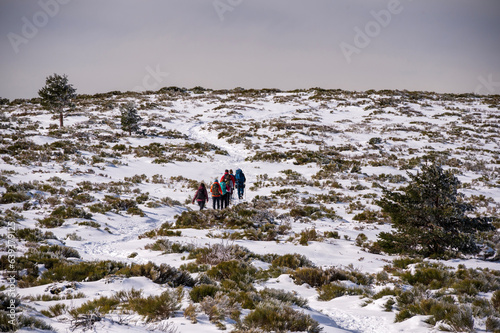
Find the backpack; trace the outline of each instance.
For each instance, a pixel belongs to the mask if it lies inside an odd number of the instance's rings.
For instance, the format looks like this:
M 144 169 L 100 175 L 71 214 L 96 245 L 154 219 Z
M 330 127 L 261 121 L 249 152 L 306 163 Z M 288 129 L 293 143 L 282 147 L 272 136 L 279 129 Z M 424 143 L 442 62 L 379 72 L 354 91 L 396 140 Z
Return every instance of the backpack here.
M 203 201 L 207 199 L 205 195 L 205 191 L 203 189 L 199 189 L 197 194 L 196 197 L 197 200 Z
M 241 186 L 244 184 L 245 180 L 246 180 L 244 175 L 241 169 L 237 169 L 239 170 L 236 170 L 235 178 L 238 185 Z
M 225 174 L 224 177 L 224 182 L 227 184 L 225 185 L 231 187 L 231 178 L 229 174 Z
M 220 184 L 216 183 L 213 183 L 211 188 L 212 196 L 219 196 L 221 195 L 220 190 L 220 186 L 215 186 Z

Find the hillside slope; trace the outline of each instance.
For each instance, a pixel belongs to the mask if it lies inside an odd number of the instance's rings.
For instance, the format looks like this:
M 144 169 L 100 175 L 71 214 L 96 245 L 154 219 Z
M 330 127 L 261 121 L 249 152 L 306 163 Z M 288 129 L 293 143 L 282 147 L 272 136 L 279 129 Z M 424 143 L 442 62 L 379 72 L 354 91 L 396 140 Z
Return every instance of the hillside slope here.
M 65 117 L 65 128 L 57 128 L 57 117 L 42 109 L 37 100 L 18 100 L 2 105 L 0 150 L 1 222 L 6 231 L 2 240 L 3 299 L 7 299 L 12 286 L 8 271 L 15 271 L 18 314 L 41 320 L 60 332 L 70 329 L 81 330 L 92 323 L 96 331 L 117 332 L 127 331 L 214 332 L 222 328 L 246 331 L 270 330 L 262 322 L 286 321 L 285 330 L 336 332 L 431 332 L 441 329 L 482 331 L 500 324 L 498 303 L 500 283 L 500 247 L 498 231 L 480 235 L 481 254 L 434 259 L 410 258 L 386 255 L 376 246 L 377 234 L 391 231 L 390 221 L 374 202 L 383 195 L 382 188 L 395 189 L 408 184 L 408 173 L 416 173 L 424 163 L 436 163 L 453 172 L 461 182 L 461 191 L 479 215 L 497 218 L 500 205 L 500 113 L 498 96 L 450 95 L 406 91 L 356 92 L 317 89 L 283 92 L 272 90 L 242 90 L 218 91 L 169 87 L 154 93 L 113 93 L 77 96 L 76 109 Z M 191 200 L 200 182 L 210 184 L 226 170 L 241 168 L 247 177 L 244 200 L 235 199 L 229 209 L 216 212 L 209 206 L 201 214 Z M 143 133 L 130 136 L 121 130 L 119 106 L 129 100 L 137 103 Z M 182 315 L 196 308 L 197 324 Z M 15 269 L 9 266 L 9 249 L 15 249 Z M 173 304 L 171 308 L 154 308 L 154 303 Z M 266 311 L 276 313 L 272 319 L 259 317 Z

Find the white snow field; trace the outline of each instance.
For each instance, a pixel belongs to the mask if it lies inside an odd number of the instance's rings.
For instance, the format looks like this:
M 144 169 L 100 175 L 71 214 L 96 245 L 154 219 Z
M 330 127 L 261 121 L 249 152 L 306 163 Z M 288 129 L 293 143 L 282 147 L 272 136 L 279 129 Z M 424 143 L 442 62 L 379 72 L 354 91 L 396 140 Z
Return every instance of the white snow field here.
M 98 307 L 101 318 L 88 327 L 76 325 L 75 313 L 84 303 L 123 291 L 142 290 L 142 297 L 157 296 L 176 287 L 171 283 L 155 283 L 150 275 L 114 273 L 94 278 L 88 274 L 83 280 L 47 279 L 48 274 L 59 264 L 70 265 L 111 261 L 127 265 L 166 264 L 180 271 L 190 265 L 201 269 L 188 272 L 198 286 L 206 269 L 192 252 L 195 248 L 240 246 L 253 254 L 245 261 L 261 273 L 246 290 L 236 288 L 237 292 L 258 294 L 266 289 L 282 289 L 308 301 L 307 305 L 285 304 L 317 321 L 323 332 L 435 332 L 446 329 L 483 332 L 499 314 L 492 301 L 496 286 L 500 286 L 500 251 L 498 230 L 478 237 L 481 254 L 461 254 L 449 258 L 419 259 L 398 270 L 391 264 L 401 256 L 385 254 L 372 247 L 380 232 L 391 232 L 390 220 L 383 216 L 375 201 L 383 196 L 382 186 L 392 190 L 408 184 L 408 172 L 414 174 L 425 164 L 435 162 L 452 171 L 462 184 L 460 192 L 473 202 L 479 215 L 497 218 L 500 205 L 500 99 L 493 96 L 453 95 L 401 91 L 355 92 L 316 89 L 281 92 L 273 90 L 186 90 L 170 88 L 153 93 L 111 93 L 77 97 L 75 110 L 66 114 L 64 129 L 57 128 L 58 119 L 33 100 L 14 101 L 0 106 L 0 188 L 1 200 L 3 295 L 12 288 L 7 260 L 10 249 L 15 249 L 17 314 L 42 321 L 58 332 L 218 332 L 223 325 L 228 332 L 240 327 L 232 316 L 212 321 L 197 302 L 197 324 L 182 314 L 191 302 L 192 285 L 184 285 L 180 306 L 169 317 L 151 320 L 124 305 L 114 305 L 109 311 Z M 269 212 L 269 222 L 281 231 L 271 235 L 260 224 L 248 229 L 216 223 L 202 228 L 176 227 L 178 216 L 199 210 L 191 201 L 200 181 L 209 185 L 226 170 L 241 168 L 247 178 L 244 199 L 232 201 L 231 207 L 239 205 Z M 395 320 L 404 306 L 397 293 L 373 297 L 386 287 L 403 292 L 421 288 L 403 276 L 417 271 L 419 262 L 445 265 L 450 273 L 423 286 L 425 298 L 439 300 L 446 295 L 449 304 L 469 309 L 473 327 L 456 325 L 447 317 L 434 322 L 416 310 L 405 320 Z M 331 283 L 345 287 L 345 293 L 329 300 L 320 300 L 320 287 L 297 283 L 292 269 L 273 269 L 272 258 L 289 254 L 304 255 L 315 268 L 332 268 L 372 277 L 366 285 L 349 278 Z M 130 135 L 121 130 L 119 105 L 133 100 L 138 107 L 143 133 Z M 468 292 L 460 291 L 459 282 L 447 284 L 444 279 L 458 278 L 460 269 L 471 274 Z M 239 302 L 239 320 L 244 321 L 258 303 L 247 308 Z M 151 244 L 183 245 L 187 249 L 178 253 Z M 305 207 L 312 207 L 318 213 L 298 215 L 292 212 Z M 147 235 L 168 223 L 170 234 Z M 228 293 L 229 284 L 212 277 L 212 282 Z M 317 236 L 303 241 L 300 236 L 313 229 Z M 73 211 L 57 216 L 58 207 L 72 207 Z M 19 332 L 45 331 L 40 328 L 23 327 Z M 348 293 L 349 288 L 363 288 L 363 294 Z M 35 237 L 35 229 L 52 235 Z M 70 256 L 57 251 L 72 248 Z M 212 211 L 211 200 L 204 212 Z M 56 304 L 64 310 L 55 313 Z

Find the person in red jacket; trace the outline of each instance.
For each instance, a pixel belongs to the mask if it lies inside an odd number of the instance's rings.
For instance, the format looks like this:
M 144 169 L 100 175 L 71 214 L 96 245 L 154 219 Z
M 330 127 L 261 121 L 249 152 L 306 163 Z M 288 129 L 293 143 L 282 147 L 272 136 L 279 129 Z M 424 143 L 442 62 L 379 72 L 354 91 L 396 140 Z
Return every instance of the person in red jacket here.
M 236 181 L 235 177 L 231 174 L 232 173 L 232 169 L 230 173 L 226 168 L 224 175 L 221 178 L 220 182 L 224 181 L 226 183 L 227 191 L 229 193 L 227 196 L 227 206 L 229 203 L 229 199 L 232 198 L 232 194 L 235 187 Z
M 207 191 L 204 183 L 201 183 L 194 197 L 193 196 L 192 204 L 194 204 L 195 200 L 196 200 L 200 208 L 200 212 L 205 206 L 205 203 L 208 202 L 209 199 Z
M 215 210 L 217 205 L 217 209 L 220 209 L 221 202 L 222 190 L 217 178 L 216 178 L 214 182 L 211 187 L 210 191 L 212 195 L 213 207 Z

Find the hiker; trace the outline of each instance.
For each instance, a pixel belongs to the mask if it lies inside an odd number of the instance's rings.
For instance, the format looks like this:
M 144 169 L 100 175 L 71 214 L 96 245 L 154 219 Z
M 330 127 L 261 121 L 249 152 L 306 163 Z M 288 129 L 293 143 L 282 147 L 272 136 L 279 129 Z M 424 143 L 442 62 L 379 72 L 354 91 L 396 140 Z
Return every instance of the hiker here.
M 228 206 L 227 201 L 228 194 L 227 189 L 227 185 L 225 181 L 223 179 L 219 184 L 221 189 L 221 193 L 222 193 L 220 201 L 221 201 L 221 209 L 223 209 Z
M 220 209 L 220 205 L 221 201 L 222 190 L 217 178 L 216 178 L 214 182 L 211 187 L 210 191 L 212 195 L 213 206 L 213 210 L 214 209 Z
M 193 198 L 192 203 L 193 205 L 195 201 L 196 200 L 200 208 L 200 212 L 205 206 L 205 203 L 208 202 L 209 199 L 207 191 L 204 183 L 201 183 L 196 193 Z
M 238 168 L 236 171 L 235 177 L 236 181 L 236 186 L 238 190 L 238 197 L 239 199 L 243 199 L 244 190 L 245 186 L 246 179 L 244 174 L 241 169 Z
M 229 202 L 229 200 L 232 196 L 233 190 L 235 186 L 235 184 L 234 177 L 231 177 L 229 170 L 226 169 L 225 172 L 221 178 L 220 182 L 224 181 L 226 183 L 226 187 L 228 194 L 226 198 L 227 205 L 225 206 L 228 206 Z
M 235 191 L 236 187 L 236 180 L 232 169 L 229 170 L 229 174 L 231 181 L 231 190 L 230 197 L 231 201 L 233 199 L 233 195 Z

